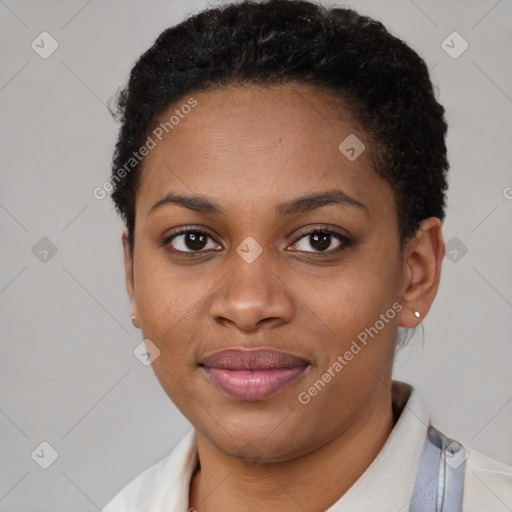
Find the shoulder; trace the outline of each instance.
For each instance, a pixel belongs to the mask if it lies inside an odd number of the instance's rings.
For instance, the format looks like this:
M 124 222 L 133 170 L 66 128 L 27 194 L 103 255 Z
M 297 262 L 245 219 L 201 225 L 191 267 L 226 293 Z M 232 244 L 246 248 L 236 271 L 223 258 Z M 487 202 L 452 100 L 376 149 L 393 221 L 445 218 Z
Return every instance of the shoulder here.
M 169 455 L 141 473 L 116 494 L 112 500 L 102 509 L 102 512 L 137 512 L 141 511 L 151 502 L 155 487 L 158 485 L 159 476 L 164 470 L 168 464 Z
M 101 512 L 159 512 L 163 510 L 180 510 L 183 501 L 188 500 L 188 481 L 195 466 L 196 448 L 195 433 L 193 430 L 183 438 L 169 455 L 145 470 L 118 492 L 110 502 L 103 508 Z
M 506 464 L 485 455 L 469 447 L 465 447 L 467 456 L 466 461 L 463 508 L 463 512 L 480 512 L 484 510 L 487 512 L 510 512 L 512 509 L 512 467 Z

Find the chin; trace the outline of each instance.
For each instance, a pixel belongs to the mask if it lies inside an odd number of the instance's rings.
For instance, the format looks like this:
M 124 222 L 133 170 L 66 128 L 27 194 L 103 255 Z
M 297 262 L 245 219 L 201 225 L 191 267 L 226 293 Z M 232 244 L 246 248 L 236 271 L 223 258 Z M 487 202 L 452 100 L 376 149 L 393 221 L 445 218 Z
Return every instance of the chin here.
M 198 423 L 191 421 L 195 428 L 214 445 L 220 451 L 227 455 L 255 462 L 280 462 L 292 459 L 312 449 L 310 445 L 314 439 L 314 430 L 310 431 L 305 424 L 304 419 L 299 417 L 295 411 L 291 411 L 281 408 L 279 413 L 275 411 L 262 411 L 245 414 L 238 412 L 231 414 L 219 414 L 223 419 L 221 424 L 214 422 L 209 417 Z

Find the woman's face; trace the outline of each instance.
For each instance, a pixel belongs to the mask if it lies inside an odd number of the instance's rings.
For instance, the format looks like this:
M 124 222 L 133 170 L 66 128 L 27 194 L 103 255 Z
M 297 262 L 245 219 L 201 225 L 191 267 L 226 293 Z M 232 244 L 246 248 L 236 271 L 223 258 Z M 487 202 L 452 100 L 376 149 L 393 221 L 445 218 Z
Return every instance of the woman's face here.
M 141 333 L 161 350 L 152 367 L 167 394 L 197 430 L 226 454 L 235 455 L 244 449 L 269 462 L 293 458 L 321 446 L 370 413 L 390 379 L 396 332 L 404 312 L 399 313 L 407 283 L 400 253 L 395 201 L 391 188 L 373 171 L 369 158 L 370 144 L 358 123 L 347 113 L 329 107 L 329 96 L 307 86 L 283 85 L 270 88 L 222 88 L 193 95 L 198 104 L 179 120 L 146 156 L 137 198 L 133 267 L 124 237 L 128 287 Z M 250 349 L 264 347 L 294 356 L 301 360 L 285 369 L 268 368 L 260 373 L 225 368 L 236 359 L 217 360 L 219 368 L 206 357 L 225 348 Z M 358 157 L 361 146 L 354 146 L 354 135 L 367 146 Z M 180 105 L 175 105 L 161 119 L 167 121 Z M 190 232 L 175 236 L 180 229 Z M 169 194 L 182 197 L 176 202 Z

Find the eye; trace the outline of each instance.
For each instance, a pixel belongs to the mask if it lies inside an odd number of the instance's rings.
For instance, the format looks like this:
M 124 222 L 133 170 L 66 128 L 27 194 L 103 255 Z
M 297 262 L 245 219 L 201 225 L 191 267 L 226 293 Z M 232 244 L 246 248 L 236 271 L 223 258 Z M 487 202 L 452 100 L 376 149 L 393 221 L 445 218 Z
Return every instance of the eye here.
M 204 252 L 214 250 L 218 250 L 219 245 L 204 231 L 187 229 L 188 230 L 183 230 L 168 237 L 163 241 L 162 245 L 169 247 L 171 247 L 173 252 L 190 253 Z
M 316 228 L 315 229 L 303 234 L 291 247 L 303 252 L 333 253 L 343 249 L 351 245 L 351 239 L 338 233 L 325 229 Z

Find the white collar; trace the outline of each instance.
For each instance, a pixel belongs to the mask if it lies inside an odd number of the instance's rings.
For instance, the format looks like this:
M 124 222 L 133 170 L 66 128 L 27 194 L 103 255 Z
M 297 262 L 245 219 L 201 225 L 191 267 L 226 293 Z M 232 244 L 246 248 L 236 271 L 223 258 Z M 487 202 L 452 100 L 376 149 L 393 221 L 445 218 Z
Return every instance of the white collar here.
M 394 412 L 400 416 L 384 446 L 372 463 L 348 491 L 325 512 L 353 512 L 357 510 L 385 512 L 405 512 L 409 509 L 429 420 L 427 408 L 415 389 L 410 385 L 397 381 L 393 381 L 392 392 Z M 171 512 L 189 510 L 189 484 L 198 462 L 196 435 L 194 429 L 182 439 L 170 455 L 140 475 L 126 490 L 123 497 L 126 501 L 109 504 L 115 507 L 122 505 L 129 508 L 122 510 L 131 510 L 130 505 L 141 507 L 147 512 Z M 107 507 L 105 512 L 116 511 L 120 509 Z
M 394 406 L 400 416 L 385 444 L 375 459 L 361 476 L 343 496 L 325 512 L 352 512 L 356 510 L 387 512 L 405 512 L 409 510 L 424 443 L 429 425 L 429 414 L 426 406 L 416 390 L 409 385 L 398 381 L 393 381 L 392 390 Z

